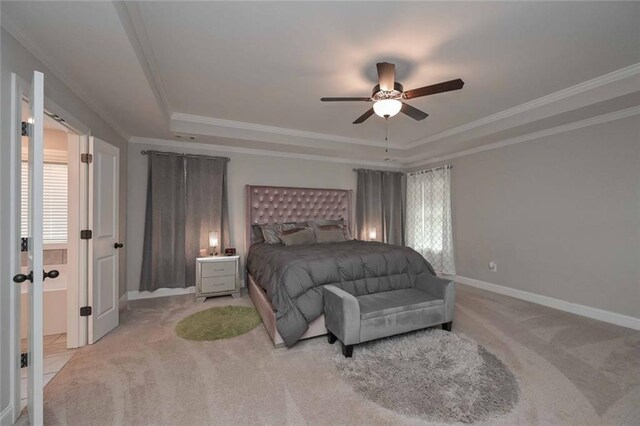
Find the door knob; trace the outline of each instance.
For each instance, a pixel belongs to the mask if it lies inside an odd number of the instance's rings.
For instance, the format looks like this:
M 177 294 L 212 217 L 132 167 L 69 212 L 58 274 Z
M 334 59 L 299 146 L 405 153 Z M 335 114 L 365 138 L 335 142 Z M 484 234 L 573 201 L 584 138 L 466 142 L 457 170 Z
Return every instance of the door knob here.
M 27 281 L 33 282 L 33 275 L 31 270 L 28 275 L 22 274 L 18 274 L 13 277 L 13 281 L 16 283 L 21 283 Z
M 117 243 L 117 242 L 114 244 L 114 248 L 117 249 L 122 248 L 124 245 L 121 243 Z
M 59 271 L 57 270 L 52 270 L 48 272 L 44 271 L 43 272 L 43 281 L 47 278 L 54 279 L 58 277 L 59 275 Z
M 21 283 L 26 281 L 33 282 L 33 272 L 31 271 L 28 275 L 22 274 L 18 274 L 13 277 L 13 281 L 16 283 Z M 44 271 L 43 272 L 43 281 L 47 278 L 54 279 L 58 277 L 59 275 L 59 271 L 57 270 L 52 270 L 48 272 Z

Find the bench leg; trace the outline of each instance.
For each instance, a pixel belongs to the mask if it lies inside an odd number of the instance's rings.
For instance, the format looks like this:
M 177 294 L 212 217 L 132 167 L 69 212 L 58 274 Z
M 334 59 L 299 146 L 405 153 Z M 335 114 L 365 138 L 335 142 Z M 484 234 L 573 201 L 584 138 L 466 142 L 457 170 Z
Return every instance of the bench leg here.
M 443 330 L 451 332 L 452 328 L 452 321 L 445 323 L 442 324 L 442 328 Z
M 344 345 L 343 343 L 342 348 L 342 352 L 345 357 L 348 358 L 352 357 L 353 353 L 353 345 Z
M 336 342 L 337 338 L 332 332 L 328 331 L 327 336 L 329 345 L 330 344 L 334 344 Z

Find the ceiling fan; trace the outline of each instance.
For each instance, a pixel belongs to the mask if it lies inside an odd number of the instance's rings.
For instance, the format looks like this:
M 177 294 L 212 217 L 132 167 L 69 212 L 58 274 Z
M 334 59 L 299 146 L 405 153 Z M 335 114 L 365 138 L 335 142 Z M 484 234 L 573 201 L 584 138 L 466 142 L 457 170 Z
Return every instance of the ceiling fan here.
M 404 91 L 403 85 L 395 81 L 395 64 L 386 62 L 376 63 L 379 80 L 379 83 L 373 89 L 371 97 L 325 97 L 321 98 L 321 102 L 352 101 L 374 102 L 373 107 L 368 110 L 361 116 L 354 121 L 353 124 L 358 124 L 362 123 L 374 114 L 387 119 L 401 112 L 418 121 L 426 118 L 428 114 L 408 104 L 400 101 L 461 89 L 465 83 L 460 78 L 406 91 Z

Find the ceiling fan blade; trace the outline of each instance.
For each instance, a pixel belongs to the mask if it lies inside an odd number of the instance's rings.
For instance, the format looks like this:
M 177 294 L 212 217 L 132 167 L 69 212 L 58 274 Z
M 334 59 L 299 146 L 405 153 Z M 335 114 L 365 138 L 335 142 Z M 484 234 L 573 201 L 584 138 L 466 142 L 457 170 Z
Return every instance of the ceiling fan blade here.
M 358 124 L 362 123 L 374 114 L 374 112 L 373 108 L 371 108 L 368 110 L 362 115 L 353 122 L 353 124 Z
M 459 79 L 449 81 L 410 90 L 404 92 L 402 96 L 405 99 L 410 99 L 430 95 L 451 91 L 463 89 L 464 84 L 463 80 Z
M 422 120 L 428 117 L 428 114 L 408 104 L 404 103 L 402 103 L 401 112 L 418 121 Z
M 395 77 L 395 65 L 391 63 L 386 62 L 376 63 L 379 80 L 380 90 L 385 91 L 391 91 L 394 89 Z
M 327 102 L 346 101 L 363 101 L 367 102 L 371 101 L 371 97 L 324 97 L 320 99 L 323 102 Z

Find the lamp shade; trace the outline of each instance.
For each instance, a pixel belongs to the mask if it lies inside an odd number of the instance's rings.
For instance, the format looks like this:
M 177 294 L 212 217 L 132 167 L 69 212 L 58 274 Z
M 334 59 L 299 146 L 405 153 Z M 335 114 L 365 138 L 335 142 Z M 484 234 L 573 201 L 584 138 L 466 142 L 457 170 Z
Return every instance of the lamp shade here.
M 217 247 L 219 244 L 218 237 L 218 233 L 215 231 L 211 231 L 209 234 L 209 246 L 212 247 Z
M 402 103 L 395 99 L 383 99 L 385 100 L 380 100 L 374 103 L 373 107 L 374 111 L 378 116 L 383 117 L 390 117 L 394 116 L 399 113 L 402 107 Z
M 377 233 L 376 228 L 373 227 L 369 229 L 369 240 L 376 240 L 377 236 Z

